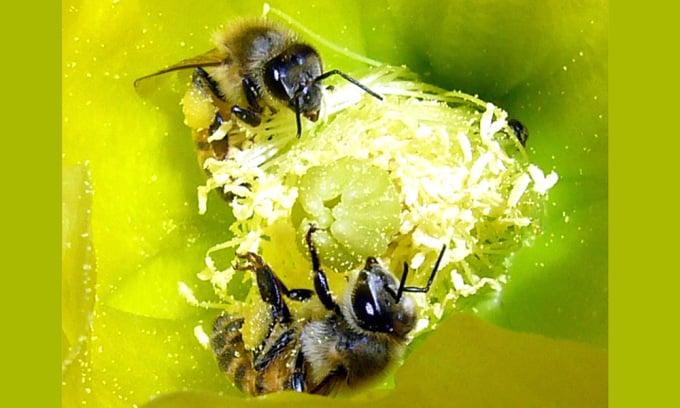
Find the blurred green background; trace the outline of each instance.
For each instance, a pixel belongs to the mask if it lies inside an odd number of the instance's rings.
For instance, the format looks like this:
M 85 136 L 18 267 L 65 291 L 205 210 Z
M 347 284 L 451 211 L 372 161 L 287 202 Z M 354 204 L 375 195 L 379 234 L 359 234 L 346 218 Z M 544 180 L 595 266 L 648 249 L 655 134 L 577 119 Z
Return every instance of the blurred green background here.
M 351 50 L 391 64 L 406 64 L 426 82 L 475 94 L 502 107 L 530 128 L 529 155 L 545 171 L 555 170 L 561 178 L 549 196 L 542 236 L 515 257 L 509 282 L 501 296 L 477 306 L 477 316 L 453 315 L 431 337 L 420 340 L 398 375 L 395 393 L 374 395 L 386 404 L 408 400 L 434 405 L 451 399 L 436 390 L 453 389 L 461 406 L 496 405 L 480 396 L 495 388 L 502 401 L 524 402 L 526 406 L 597 406 L 606 401 L 607 293 L 607 87 L 608 3 L 604 1 L 576 1 L 565 4 L 524 1 L 275 1 L 269 2 L 319 34 Z M 210 353 L 199 346 L 192 333 L 199 322 L 207 328 L 217 312 L 193 308 L 178 295 L 177 281 L 186 281 L 200 299 L 213 300 L 212 289 L 199 283 L 194 275 L 201 270 L 206 248 L 228 238 L 229 208 L 213 195 L 207 215 L 197 214 L 196 187 L 204 182 L 179 105 L 188 74 L 170 74 L 134 91 L 132 80 L 211 48 L 210 35 L 219 26 L 240 15 L 260 15 L 263 3 L 251 1 L 159 2 L 63 1 L 63 249 L 62 304 L 63 406 L 79 405 L 82 400 L 101 406 L 130 406 L 148 401 L 151 396 L 185 390 L 234 392 L 226 379 L 218 373 Z M 327 68 L 357 69 L 361 65 L 319 45 Z M 180 401 L 225 402 L 212 394 L 191 394 L 156 400 L 158 406 L 173 406 Z M 319 400 L 285 396 L 272 402 L 303 404 Z M 559 392 L 568 386 L 575 394 Z M 93 194 L 85 186 L 89 177 Z

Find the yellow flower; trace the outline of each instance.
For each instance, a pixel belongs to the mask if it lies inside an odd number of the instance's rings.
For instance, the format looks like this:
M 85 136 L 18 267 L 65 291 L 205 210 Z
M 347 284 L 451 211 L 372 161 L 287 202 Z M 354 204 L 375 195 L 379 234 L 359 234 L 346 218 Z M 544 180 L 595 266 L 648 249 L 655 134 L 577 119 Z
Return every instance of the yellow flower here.
M 250 282 L 251 291 L 244 303 L 250 305 L 261 300 L 253 276 L 237 274 L 234 266 L 218 269 L 214 257 L 231 266 L 235 253 L 259 252 L 286 284 L 293 287 L 310 287 L 311 268 L 304 237 L 311 224 L 319 228 L 314 237 L 324 268 L 343 275 L 359 268 L 368 256 L 381 257 L 384 265 L 401 274 L 403 261 L 418 271 L 411 274 L 411 286 L 424 286 L 443 245 L 447 245 L 438 276 L 427 296 L 416 296 L 422 318 L 420 329 L 438 321 L 454 308 L 458 297 L 469 297 L 482 290 L 499 292 L 507 277 L 509 258 L 539 232 L 545 194 L 558 180 L 554 171 L 547 176 L 529 160 L 514 130 L 508 125 L 506 112 L 465 93 L 449 92 L 421 83 L 404 68 L 380 66 L 359 77 L 360 82 L 384 96 L 379 101 L 349 83 L 333 82 L 333 90 L 326 93 L 321 121 L 304 125 L 302 138 L 295 138 L 293 112 L 277 112 L 265 126 L 244 129 L 249 135 L 245 142 L 230 148 L 228 160 L 207 159 L 205 166 L 211 176 L 204 187 L 199 188 L 201 210 L 205 212 L 208 192 L 214 188 L 230 194 L 235 220 L 230 229 L 234 236 L 209 250 L 208 270 L 200 275 L 211 282 L 231 313 L 244 315 L 239 294 L 230 294 L 228 286 L 235 275 Z M 189 89 L 184 99 L 187 124 L 197 122 L 194 117 L 202 95 Z M 335 276 L 333 289 L 340 294 L 344 280 Z M 228 120 L 221 128 L 231 128 L 235 125 Z M 221 139 L 227 132 L 217 130 Z
M 189 8 L 184 2 L 167 2 L 160 6 L 138 1 L 88 2 L 73 0 L 63 3 L 63 164 L 64 168 L 63 291 L 63 406 L 139 406 L 160 395 L 150 406 L 169 404 L 225 404 L 224 398 L 199 391 L 232 393 L 228 380 L 219 373 L 210 351 L 200 347 L 194 335 L 199 322 L 207 329 L 218 311 L 201 309 L 188 304 L 177 288 L 182 281 L 198 300 L 224 301 L 195 276 L 204 266 L 206 250 L 235 237 L 227 229 L 235 221 L 231 207 L 214 196 L 207 199 L 207 214 L 199 215 L 195 187 L 205 183 L 205 175 L 198 166 L 179 102 L 186 89 L 187 76 L 170 75 L 135 91 L 131 84 L 136 78 L 209 48 L 210 32 L 238 15 L 260 14 L 261 2 L 206 2 Z M 574 5 L 528 2 L 490 2 L 462 8 L 459 2 L 415 2 L 390 0 L 376 7 L 370 2 L 321 1 L 299 5 L 276 5 L 343 46 L 395 65 L 406 64 L 428 81 L 450 89 L 465 89 L 508 110 L 531 129 L 528 155 L 545 176 L 556 169 L 561 179 L 551 191 L 544 230 L 532 248 L 517 253 L 500 303 L 474 304 L 481 316 L 505 327 L 606 346 L 606 208 L 607 91 L 606 86 L 607 3 L 595 1 Z M 428 338 L 420 337 L 397 377 L 397 386 L 390 394 L 372 394 L 372 403 L 424 402 L 439 406 L 451 401 L 451 395 L 440 391 L 454 387 L 457 402 L 478 401 L 488 387 L 508 391 L 498 398 L 505 402 L 531 401 L 547 406 L 558 400 L 573 406 L 596 405 L 603 383 L 606 397 L 606 362 L 601 353 L 579 345 L 492 328 L 453 313 Z M 327 67 L 356 72 L 363 65 L 320 46 Z M 508 194 L 511 203 L 523 198 L 522 189 L 541 179 L 521 177 Z M 277 267 L 277 271 L 306 271 L 310 267 L 298 248 L 293 264 Z M 270 398 L 297 406 L 317 400 L 301 396 L 284 395 Z M 212 252 L 215 271 L 227 270 L 232 257 Z M 249 286 L 233 279 L 229 290 L 248 292 Z M 257 209 L 268 217 L 276 213 L 274 206 Z M 360 401 L 324 401 L 324 405 L 364 403 Z M 452 274 L 451 281 L 464 286 L 465 276 Z M 299 143 L 312 142 L 312 133 L 305 133 Z M 461 257 L 468 245 L 456 240 Z M 259 249 L 267 254 L 269 242 L 261 242 Z M 585 366 L 564 364 L 560 356 Z M 189 389 L 190 395 L 167 395 Z M 418 190 L 406 190 L 412 201 Z

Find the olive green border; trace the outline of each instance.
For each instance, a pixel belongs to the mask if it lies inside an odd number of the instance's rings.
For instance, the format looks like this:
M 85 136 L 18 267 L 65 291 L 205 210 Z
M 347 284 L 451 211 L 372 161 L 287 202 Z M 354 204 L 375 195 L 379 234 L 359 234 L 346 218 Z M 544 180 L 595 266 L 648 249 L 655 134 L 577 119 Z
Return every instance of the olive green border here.
M 617 154 L 621 146 L 619 139 L 610 135 L 616 135 L 620 125 L 616 120 L 617 114 L 621 115 L 622 103 L 616 103 L 616 99 L 620 96 L 621 89 L 616 87 L 621 83 L 622 71 L 610 68 L 617 65 L 617 59 L 621 61 L 621 55 L 616 56 L 626 32 L 617 23 L 621 22 L 620 18 L 616 19 L 617 13 L 612 13 L 610 8 L 609 16 L 608 91 L 608 121 L 609 125 L 608 146 L 608 164 L 609 168 L 608 181 L 608 244 L 609 248 L 608 253 L 609 262 L 608 279 L 609 296 L 608 319 L 608 371 L 609 403 L 612 407 L 623 400 L 619 391 L 623 388 L 621 383 L 625 381 L 625 375 L 619 371 L 614 374 L 612 368 L 617 367 L 613 359 L 618 355 L 617 342 L 623 330 L 616 318 L 617 310 L 623 307 L 620 303 L 617 308 L 618 285 L 623 281 L 613 272 L 620 269 L 620 262 L 621 240 L 617 240 L 615 234 L 621 224 L 618 222 L 620 213 L 617 208 L 621 211 L 617 204 L 622 204 L 616 192 L 621 175 L 615 168 L 621 165 L 621 159 Z
M 628 5 L 618 2 L 611 9 L 609 76 L 610 126 L 609 150 L 610 164 L 609 205 L 610 263 L 609 267 L 610 333 L 609 364 L 610 406 L 664 406 L 669 397 L 677 393 L 677 351 L 678 343 L 677 326 L 679 298 L 678 266 L 673 262 L 679 250 L 677 233 L 677 199 L 668 196 L 678 187 L 678 137 L 673 128 L 677 119 L 678 93 L 677 79 L 679 69 L 676 56 L 677 13 L 659 8 L 656 4 Z
M 60 367 L 60 239 L 61 223 L 60 219 L 61 71 L 60 67 L 61 31 L 60 26 L 61 6 L 59 2 L 30 3 L 10 3 L 0 30 L 3 40 L 3 61 L 2 65 L 4 133 L 2 147 L 3 153 L 3 234 L 2 255 L 9 261 L 3 269 L 2 312 L 3 339 L 5 378 L 3 382 L 3 400 L 8 401 L 21 401 L 16 406 L 58 406 L 61 380 Z

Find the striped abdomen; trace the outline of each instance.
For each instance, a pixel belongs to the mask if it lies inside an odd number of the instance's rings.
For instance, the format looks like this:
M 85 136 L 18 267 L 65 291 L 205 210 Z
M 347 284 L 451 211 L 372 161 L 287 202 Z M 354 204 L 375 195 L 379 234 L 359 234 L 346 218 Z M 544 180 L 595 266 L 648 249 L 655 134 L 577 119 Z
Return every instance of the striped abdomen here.
M 283 325 L 277 325 L 267 338 L 256 354 L 246 349 L 241 333 L 243 318 L 236 318 L 226 315 L 221 315 L 215 320 L 211 343 L 220 368 L 233 382 L 235 386 L 244 392 L 254 396 L 284 390 L 296 389 L 300 391 L 306 387 L 302 384 L 305 380 L 304 373 L 295 369 L 295 361 L 299 352 L 298 339 L 296 331 Z

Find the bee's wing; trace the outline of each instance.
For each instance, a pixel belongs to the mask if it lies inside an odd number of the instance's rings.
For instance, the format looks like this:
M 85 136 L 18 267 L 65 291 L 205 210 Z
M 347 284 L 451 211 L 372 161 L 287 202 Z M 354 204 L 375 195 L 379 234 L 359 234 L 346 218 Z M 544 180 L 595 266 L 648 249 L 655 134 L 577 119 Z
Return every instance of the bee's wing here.
M 139 78 L 134 81 L 134 86 L 137 87 L 140 82 L 147 79 L 160 75 L 174 71 L 199 67 L 216 66 L 223 64 L 228 59 L 228 55 L 217 49 L 213 49 L 205 53 L 195 57 L 183 60 L 166 68 L 151 74 Z

